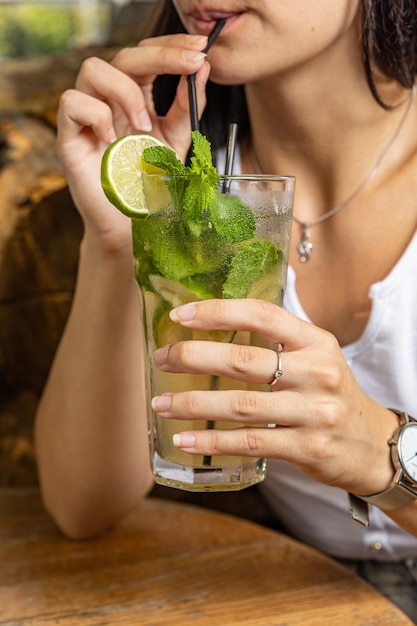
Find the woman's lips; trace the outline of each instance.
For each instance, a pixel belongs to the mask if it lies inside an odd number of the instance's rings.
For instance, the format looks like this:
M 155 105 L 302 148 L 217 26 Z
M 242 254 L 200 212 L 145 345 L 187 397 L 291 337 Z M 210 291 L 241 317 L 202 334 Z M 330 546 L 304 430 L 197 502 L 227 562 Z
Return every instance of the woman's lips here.
M 239 17 L 240 14 L 235 13 L 230 15 L 230 13 L 226 14 L 216 13 L 217 14 L 197 15 L 198 14 L 189 15 L 188 18 L 191 29 L 194 33 L 207 36 L 210 34 L 216 23 L 220 19 L 226 19 L 226 23 L 223 29 L 224 32 L 230 23 Z

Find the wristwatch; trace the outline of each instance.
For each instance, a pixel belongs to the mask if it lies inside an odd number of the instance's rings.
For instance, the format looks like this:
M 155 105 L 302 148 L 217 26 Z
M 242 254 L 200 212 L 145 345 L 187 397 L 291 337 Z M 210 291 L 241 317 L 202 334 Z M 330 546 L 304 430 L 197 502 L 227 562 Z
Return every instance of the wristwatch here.
M 390 510 L 399 508 L 417 500 L 417 420 L 405 413 L 391 408 L 392 412 L 398 416 L 400 423 L 393 435 L 387 442 L 390 447 L 392 463 L 395 469 L 395 473 L 391 487 L 377 494 L 365 496 L 348 493 L 350 509 L 350 516 L 352 520 L 366 527 L 369 526 L 368 502 L 383 510 Z
M 368 496 L 355 496 L 378 507 L 383 510 L 395 509 L 404 506 L 417 499 L 417 420 L 411 417 L 406 413 L 393 409 L 389 409 L 399 417 L 400 424 L 389 441 L 392 462 L 396 471 L 394 477 L 392 486 L 382 492 Z

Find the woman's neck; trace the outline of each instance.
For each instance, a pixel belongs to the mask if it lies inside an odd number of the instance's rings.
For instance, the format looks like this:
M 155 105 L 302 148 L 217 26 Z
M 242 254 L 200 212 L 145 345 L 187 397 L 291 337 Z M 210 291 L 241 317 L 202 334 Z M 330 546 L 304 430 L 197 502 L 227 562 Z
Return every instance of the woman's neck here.
M 364 78 L 355 76 L 332 89 L 323 87 L 324 79 L 301 83 L 283 77 L 275 83 L 251 85 L 247 87 L 247 100 L 251 123 L 250 147 L 264 173 L 293 174 L 298 180 L 295 212 L 306 221 L 311 221 L 349 196 L 374 166 L 384 148 L 396 131 L 409 101 L 409 91 L 391 83 L 381 86 L 382 96 L 390 103 L 398 105 L 394 111 L 386 111 L 375 101 Z M 396 165 L 401 154 L 415 147 L 408 133 L 402 132 L 385 156 L 380 168 L 387 172 Z M 416 110 L 412 110 L 406 122 L 417 132 Z M 243 149 L 243 163 L 245 168 L 253 168 L 248 151 Z

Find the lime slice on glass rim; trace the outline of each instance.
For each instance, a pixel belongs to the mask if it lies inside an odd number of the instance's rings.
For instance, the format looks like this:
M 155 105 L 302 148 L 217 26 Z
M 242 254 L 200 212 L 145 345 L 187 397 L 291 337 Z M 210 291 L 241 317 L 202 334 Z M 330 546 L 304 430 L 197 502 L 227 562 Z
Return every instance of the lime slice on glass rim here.
M 161 141 L 150 135 L 137 134 L 124 136 L 118 139 L 109 146 L 104 153 L 101 164 L 101 183 L 104 193 L 111 203 L 125 215 L 134 219 L 147 217 L 149 213 L 143 186 L 143 174 L 164 174 L 165 171 L 147 163 L 143 159 L 143 152 L 145 148 L 164 145 Z

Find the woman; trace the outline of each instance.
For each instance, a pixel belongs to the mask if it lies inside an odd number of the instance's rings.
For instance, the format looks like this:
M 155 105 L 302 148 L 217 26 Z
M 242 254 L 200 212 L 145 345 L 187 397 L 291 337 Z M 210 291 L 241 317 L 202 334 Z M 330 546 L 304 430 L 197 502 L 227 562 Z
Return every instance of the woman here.
M 85 225 L 74 305 L 38 411 L 36 431 L 40 477 L 46 505 L 64 532 L 75 537 L 91 537 L 116 523 L 150 488 L 141 355 L 140 308 L 132 271 L 130 223 L 103 198 L 98 169 L 104 148 L 119 135 L 146 131 L 170 145 L 183 160 L 188 155 L 190 131 L 186 75 L 196 72 L 202 128 L 218 149 L 224 143 L 228 121 L 240 123 L 239 167 L 245 172 L 290 173 L 298 178 L 285 310 L 259 301 L 209 301 L 183 307 L 174 313 L 178 322 L 191 327 L 261 330 L 271 341 L 283 343 L 283 375 L 273 393 L 251 393 L 240 403 L 238 394 L 215 392 L 185 393 L 153 399 L 157 412 L 168 419 L 186 415 L 246 423 L 276 423 L 276 428 L 178 433 L 178 446 L 190 453 L 266 456 L 270 459 L 263 493 L 290 532 L 337 557 L 355 559 L 361 563 L 394 562 L 411 576 L 417 557 L 417 508 L 413 494 L 394 508 L 371 506 L 369 530 L 348 520 L 348 491 L 364 497 L 391 489 L 394 473 L 388 443 L 400 420 L 389 407 L 417 416 L 417 292 L 415 285 L 417 258 L 417 106 L 413 88 L 416 65 L 417 2 L 362 0 L 275 2 L 264 0 L 179 0 L 159 3 L 152 38 L 144 39 L 138 47 L 121 51 L 110 65 L 94 57 L 83 64 L 74 89 L 63 94 L 60 105 L 58 147 L 71 190 Z M 261 359 L 256 348 L 207 343 L 203 360 L 192 345 L 179 344 L 157 350 L 155 364 L 165 371 L 214 372 L 256 382 L 270 382 L 278 365 L 275 352 Z M 225 27 L 206 58 L 202 51 L 216 19 L 227 18 Z M 176 92 L 170 84 L 155 85 L 157 75 L 182 75 Z M 417 594 L 407 594 L 416 611 Z

